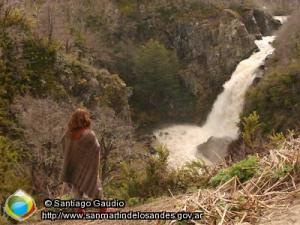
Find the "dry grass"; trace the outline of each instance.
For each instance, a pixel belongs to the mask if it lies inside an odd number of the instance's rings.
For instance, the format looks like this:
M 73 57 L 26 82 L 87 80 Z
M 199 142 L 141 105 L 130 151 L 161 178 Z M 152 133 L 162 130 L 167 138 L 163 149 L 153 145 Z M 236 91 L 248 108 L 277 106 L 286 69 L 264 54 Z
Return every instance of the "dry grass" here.
M 150 205 L 148 204 L 130 209 L 142 211 L 157 211 L 164 210 L 163 206 L 168 205 L 167 209 L 169 211 L 176 208 L 179 211 L 186 211 L 190 212 L 199 211 L 204 211 L 204 219 L 201 221 L 194 221 L 183 223 L 179 223 L 176 221 L 171 221 L 167 224 L 189 224 L 222 225 L 245 224 L 257 224 L 264 217 L 269 217 L 268 213 L 288 208 L 292 199 L 300 194 L 300 176 L 298 175 L 300 171 L 300 138 L 289 138 L 278 147 L 271 150 L 269 154 L 259 159 L 259 172 L 248 181 L 241 183 L 237 177 L 235 177 L 215 189 L 202 189 L 195 193 L 190 195 L 182 196 L 178 199 L 170 199 L 167 205 L 166 199 L 162 199 Z M 97 221 L 84 223 L 85 224 L 145 224 L 140 221 Z M 148 221 L 147 224 L 164 224 L 164 221 Z M 65 224 L 84 224 L 75 221 Z
M 203 221 L 194 221 L 195 224 L 209 224 L 228 225 L 246 222 L 253 224 L 259 220 L 265 212 L 273 209 L 284 208 L 288 207 L 288 200 L 300 192 L 300 182 L 299 175 L 300 162 L 299 158 L 300 154 L 300 138 L 296 139 L 291 138 L 284 142 L 281 146 L 276 149 L 271 150 L 268 155 L 260 159 L 259 166 L 259 172 L 251 179 L 242 184 L 237 177 L 235 177 L 221 185 L 216 189 L 209 189 L 199 190 L 198 193 L 187 198 L 184 202 L 183 210 L 190 211 L 203 211 L 205 215 Z

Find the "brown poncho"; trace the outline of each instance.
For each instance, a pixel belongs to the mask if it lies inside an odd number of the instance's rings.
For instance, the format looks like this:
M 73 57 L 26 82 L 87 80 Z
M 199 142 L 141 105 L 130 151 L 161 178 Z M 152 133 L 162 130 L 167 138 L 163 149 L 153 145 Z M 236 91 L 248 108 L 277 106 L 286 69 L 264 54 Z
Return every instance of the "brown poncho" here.
M 72 185 L 79 191 L 85 193 L 88 197 L 93 198 L 101 198 L 102 196 L 101 186 L 99 176 L 100 151 L 100 147 L 94 132 L 88 129 L 82 131 L 79 135 L 77 133 L 75 136 L 68 132 L 64 135 L 63 140 L 64 161 L 63 170 L 62 181 Z

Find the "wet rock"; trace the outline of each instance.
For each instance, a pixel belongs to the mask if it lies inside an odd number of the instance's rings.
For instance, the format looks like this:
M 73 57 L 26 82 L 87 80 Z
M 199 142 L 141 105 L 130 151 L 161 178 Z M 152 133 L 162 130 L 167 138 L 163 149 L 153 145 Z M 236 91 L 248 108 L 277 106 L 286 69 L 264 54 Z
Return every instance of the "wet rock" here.
M 232 139 L 228 137 L 219 138 L 217 137 L 210 137 L 207 142 L 204 143 L 199 145 L 197 148 L 197 156 L 201 158 L 201 156 L 203 156 L 214 164 L 219 162 L 223 160 L 228 154 L 228 147 L 229 145 L 232 141 Z
M 253 14 L 253 10 L 251 9 L 245 9 L 243 13 L 242 14 L 242 18 L 245 25 L 249 33 L 254 35 L 257 36 L 262 36 L 261 32 L 260 31 L 259 27 L 255 18 Z
M 268 36 L 272 34 L 274 30 L 278 30 L 281 25 L 281 22 L 275 19 L 269 14 L 265 13 L 264 11 L 255 9 L 254 11 L 253 9 L 253 15 L 256 21 L 259 28 L 260 32 L 263 36 Z
M 176 50 L 179 57 L 182 61 L 187 62 L 186 70 L 182 70 L 180 74 L 185 84 L 198 99 L 196 110 L 197 115 L 206 115 L 211 107 L 216 97 L 222 90 L 223 85 L 230 77 L 239 62 L 244 59 L 249 57 L 257 47 L 254 42 L 255 37 L 248 32 L 246 27 L 242 20 L 234 12 L 226 10 L 219 18 L 212 20 L 181 21 L 177 22 L 172 45 Z
M 252 85 L 254 86 L 258 84 L 262 78 L 265 72 L 264 69 L 264 67 L 261 67 L 263 68 L 259 68 L 256 72 L 256 75 L 254 80 L 253 81 Z
M 257 40 L 262 40 L 263 36 L 260 34 L 256 34 L 255 37 Z
M 281 26 L 281 22 L 275 19 L 269 14 L 263 11 L 264 10 L 254 9 L 245 9 L 242 13 L 242 19 L 249 33 L 255 36 L 256 39 L 261 39 L 263 35 L 264 36 L 268 36 L 270 35 Z

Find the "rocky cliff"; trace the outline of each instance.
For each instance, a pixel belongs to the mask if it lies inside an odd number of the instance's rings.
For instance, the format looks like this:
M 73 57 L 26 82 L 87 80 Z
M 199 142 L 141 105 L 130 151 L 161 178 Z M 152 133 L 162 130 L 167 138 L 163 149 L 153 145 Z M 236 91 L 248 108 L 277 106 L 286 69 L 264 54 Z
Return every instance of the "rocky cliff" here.
M 48 188 L 56 192 L 60 162 L 60 140 L 69 115 L 75 107 L 82 106 L 86 107 L 92 112 L 94 128 L 99 138 L 104 137 L 119 151 L 112 158 L 124 157 L 130 151 L 132 142 L 131 111 L 136 113 L 149 123 L 155 120 L 148 111 L 151 106 L 156 114 L 168 114 L 177 113 L 191 102 L 184 100 L 180 108 L 172 105 L 172 96 L 165 95 L 159 100 L 167 106 L 164 113 L 160 107 L 148 105 L 137 111 L 133 104 L 129 106 L 128 101 L 131 91 L 117 74 L 132 81 L 133 92 L 137 94 L 137 79 L 143 80 L 148 74 L 153 75 L 153 67 L 159 68 L 158 64 L 168 60 L 155 61 L 149 65 L 145 59 L 145 77 L 139 76 L 133 68 L 134 61 L 139 49 L 143 49 L 149 40 L 154 39 L 163 56 L 168 59 L 169 52 L 176 52 L 174 59 L 181 67 L 179 74 L 172 74 L 170 83 L 159 83 L 154 87 L 167 86 L 175 80 L 180 88 L 180 94 L 191 91 L 198 101 L 185 116 L 186 120 L 204 120 L 217 96 L 222 90 L 223 83 L 230 78 L 232 72 L 240 61 L 250 55 L 256 48 L 254 41 L 256 36 L 269 34 L 275 27 L 275 22 L 268 16 L 260 11 L 248 10 L 220 9 L 204 1 L 194 3 L 186 1 L 157 1 L 146 4 L 138 1 L 85 1 L 75 1 L 54 2 L 53 10 L 48 4 L 35 5 L 40 11 L 30 11 L 36 7 L 22 8 L 0 5 L 0 143 L 1 149 L 12 149 L 14 155 L 19 155 L 19 163 L 31 162 L 29 167 L 20 172 L 15 163 L 5 151 L 0 152 L 0 159 L 6 169 L 5 174 L 15 174 L 5 176 L 4 180 L 14 180 L 9 177 L 17 177 L 14 172 L 25 177 L 25 173 L 32 178 L 33 188 L 37 193 L 45 193 Z M 16 179 L 14 183 L 8 184 L 5 190 L 0 189 L 1 193 L 16 189 L 14 185 L 22 182 Z M 64 15 L 70 4 L 75 8 L 69 11 L 71 20 Z M 169 75 L 168 64 L 164 64 L 160 66 L 166 71 L 163 75 Z M 146 98 L 152 95 L 153 90 L 149 88 L 149 93 L 145 93 Z M 38 18 L 31 18 L 30 15 L 36 13 Z M 160 116 L 155 122 L 163 122 Z M 53 20 L 49 21 L 50 12 Z M 29 16 L 22 14 L 27 11 Z M 15 145 L 15 141 L 22 145 Z
M 259 38 L 263 36 L 269 35 L 280 26 L 279 21 L 274 20 L 271 16 L 259 10 L 249 9 L 242 9 L 241 13 L 228 9 L 224 9 L 219 16 L 213 18 L 203 19 L 192 18 L 191 20 L 186 20 L 178 21 L 174 35 L 173 44 L 181 60 L 186 63 L 186 68 L 182 71 L 181 76 L 189 88 L 198 99 L 197 106 L 197 116 L 200 122 L 204 119 L 216 97 L 222 91 L 222 86 L 230 77 L 237 64 L 242 60 L 248 57 L 257 48 L 254 42 L 255 38 Z
M 261 10 L 255 9 L 244 9 L 243 12 L 242 16 L 242 20 L 244 23 L 249 33 L 255 35 L 259 39 L 261 35 L 266 36 L 271 35 L 273 31 L 278 29 L 280 27 L 281 23 L 273 18 L 270 14 L 268 14 Z
M 160 123 L 166 120 L 173 120 L 203 121 L 207 115 L 216 97 L 222 90 L 222 86 L 229 77 L 239 62 L 250 55 L 256 48 L 254 42 L 255 38 L 259 38 L 263 35 L 270 35 L 272 31 L 278 27 L 278 23 L 269 15 L 260 10 L 246 7 L 242 2 L 232 1 L 211 1 L 201 0 L 193 1 L 169 0 L 153 1 L 107 1 L 92 0 L 82 5 L 79 0 L 72 3 L 63 3 L 59 2 L 53 3 L 53 28 L 56 32 L 47 29 L 52 24 L 47 24 L 47 5 L 41 4 L 40 9 L 37 13 L 40 19 L 38 22 L 39 26 L 46 29 L 37 29 L 38 33 L 45 33 L 46 40 L 50 36 L 61 41 L 66 51 L 88 58 L 90 63 L 99 68 L 105 68 L 119 74 L 133 90 L 133 96 L 130 100 L 130 104 L 135 120 L 140 124 L 145 123 Z M 135 68 L 136 59 L 140 50 L 146 46 L 150 39 L 156 41 L 170 52 L 175 51 L 181 68 L 180 72 L 176 71 L 173 77 L 173 81 L 181 84 L 179 89 L 189 97 L 184 101 L 178 100 L 173 96 L 165 96 L 161 99 L 166 109 L 162 111 L 162 107 L 152 107 L 156 104 L 141 104 L 136 96 L 141 96 L 137 87 L 143 77 Z M 153 73 L 151 62 L 148 60 L 149 74 Z M 65 17 L 66 11 L 70 16 L 71 20 Z M 146 96 L 154 95 L 149 91 Z M 31 11 L 30 7 L 26 11 Z

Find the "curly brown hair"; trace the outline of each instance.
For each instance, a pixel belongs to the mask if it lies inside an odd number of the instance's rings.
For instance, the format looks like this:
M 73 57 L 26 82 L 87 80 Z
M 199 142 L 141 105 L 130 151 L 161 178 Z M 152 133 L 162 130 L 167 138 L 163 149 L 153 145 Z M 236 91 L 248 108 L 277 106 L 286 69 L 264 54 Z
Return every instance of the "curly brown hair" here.
M 75 110 L 75 111 L 72 115 L 70 121 L 69 119 L 68 127 L 69 131 L 75 131 L 77 130 L 90 128 L 91 124 L 90 114 L 86 109 L 82 108 L 79 108 Z

